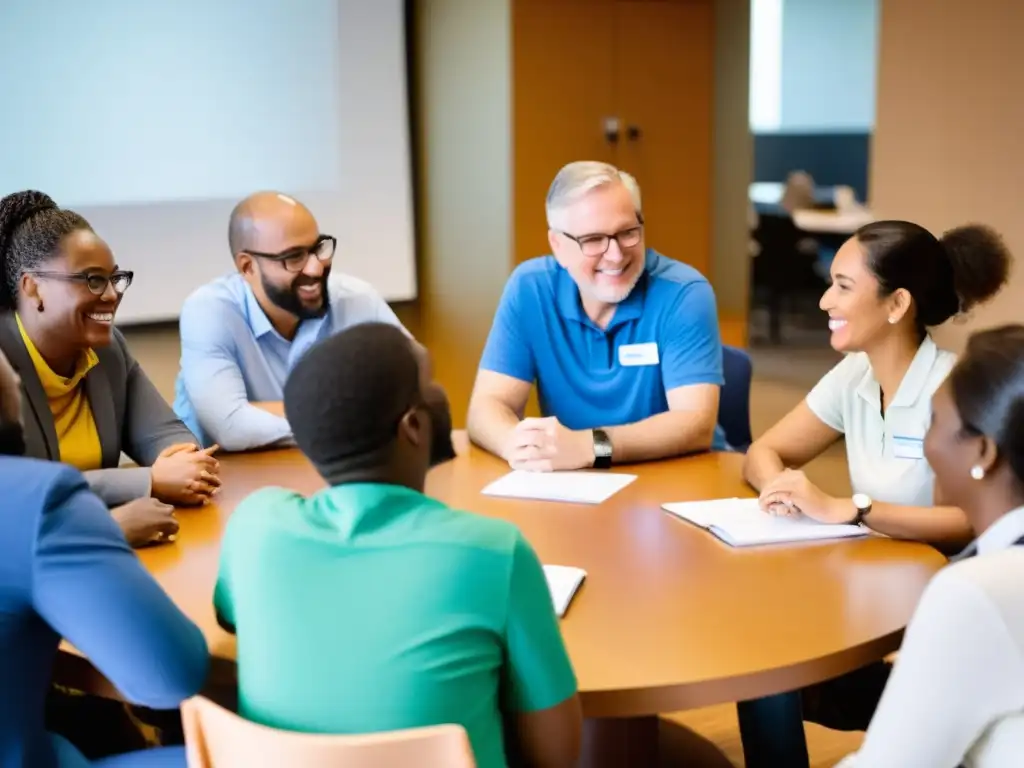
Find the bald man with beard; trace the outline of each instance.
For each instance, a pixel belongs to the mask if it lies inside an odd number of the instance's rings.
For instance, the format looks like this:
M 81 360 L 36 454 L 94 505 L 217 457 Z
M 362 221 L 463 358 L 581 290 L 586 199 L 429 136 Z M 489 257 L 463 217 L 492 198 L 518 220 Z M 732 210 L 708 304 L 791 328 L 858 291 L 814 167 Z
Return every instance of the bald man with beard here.
M 292 367 L 314 343 L 346 328 L 366 322 L 385 322 L 405 330 L 391 309 L 370 285 L 349 275 L 336 275 L 329 281 L 337 239 L 322 232 L 309 208 L 284 193 L 268 191 L 254 194 L 241 201 L 231 213 L 228 241 L 236 270 L 197 289 L 185 302 L 180 315 L 181 363 L 176 385 L 175 412 L 205 445 L 217 444 L 227 452 L 292 445 L 292 433 L 287 420 L 254 406 L 253 402 L 282 400 L 284 383 Z

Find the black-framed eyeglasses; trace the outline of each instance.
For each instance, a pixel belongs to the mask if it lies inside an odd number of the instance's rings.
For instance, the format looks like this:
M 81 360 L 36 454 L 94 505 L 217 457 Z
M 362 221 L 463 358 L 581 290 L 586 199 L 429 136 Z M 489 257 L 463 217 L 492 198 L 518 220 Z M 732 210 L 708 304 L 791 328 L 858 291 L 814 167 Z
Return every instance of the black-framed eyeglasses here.
M 28 273 L 37 277 L 85 283 L 89 291 L 94 295 L 101 296 L 106 292 L 108 285 L 112 286 L 117 296 L 122 296 L 132 283 L 134 275 L 133 271 L 119 270 L 106 275 L 94 272 L 90 273 L 84 272 L 73 273 L 53 271 L 32 271 Z
M 638 223 L 637 225 L 610 235 L 597 233 L 575 236 L 563 231 L 558 232 L 576 243 L 585 257 L 596 258 L 604 255 L 607 251 L 613 238 L 617 241 L 620 248 L 627 248 L 634 247 L 639 244 L 642 238 L 644 221 L 642 215 L 638 211 L 637 216 Z
M 329 235 L 320 235 L 313 245 L 306 247 L 297 247 L 278 253 L 267 253 L 250 250 L 242 251 L 255 257 L 277 262 L 283 265 L 287 271 L 297 273 L 303 270 L 311 256 L 315 256 L 322 264 L 332 260 L 336 249 L 336 238 Z

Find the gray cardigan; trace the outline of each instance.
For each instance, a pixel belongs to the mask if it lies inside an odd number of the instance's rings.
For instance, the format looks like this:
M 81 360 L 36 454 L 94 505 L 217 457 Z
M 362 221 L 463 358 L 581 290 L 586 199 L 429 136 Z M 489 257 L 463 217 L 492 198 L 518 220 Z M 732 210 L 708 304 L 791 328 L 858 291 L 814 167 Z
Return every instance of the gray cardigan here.
M 123 335 L 115 329 L 109 347 L 96 349 L 99 361 L 86 375 L 84 384 L 102 448 L 102 468 L 84 473 L 93 491 L 111 507 L 151 494 L 151 473 L 149 468 L 163 449 L 175 443 L 199 443 L 196 438 L 177 417 L 130 353 Z M 42 459 L 59 460 L 60 453 L 54 422 L 48 401 L 12 312 L 4 312 L 0 317 L 0 348 L 20 376 L 23 396 L 22 410 L 27 456 Z M 138 464 L 137 468 L 119 468 L 122 451 Z

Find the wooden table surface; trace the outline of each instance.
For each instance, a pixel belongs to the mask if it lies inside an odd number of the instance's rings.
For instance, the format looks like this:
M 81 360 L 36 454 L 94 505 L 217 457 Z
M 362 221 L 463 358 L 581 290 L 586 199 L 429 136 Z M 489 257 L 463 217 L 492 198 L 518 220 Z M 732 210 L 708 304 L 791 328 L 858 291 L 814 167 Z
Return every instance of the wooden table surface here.
M 637 480 L 599 507 L 483 497 L 479 490 L 508 470 L 506 464 L 468 445 L 464 434 L 455 434 L 460 458 L 431 471 L 426 492 L 455 507 L 512 521 L 522 529 L 545 563 L 580 566 L 589 572 L 562 622 L 563 633 L 578 677 L 587 717 L 636 717 L 764 696 L 823 680 L 880 659 L 896 648 L 924 586 L 946 560 L 930 546 L 874 538 L 737 550 L 659 509 L 664 502 L 751 495 L 741 479 L 742 455 L 711 454 L 614 470 L 639 474 Z M 274 484 L 309 493 L 324 485 L 307 461 L 295 450 L 222 456 L 223 490 L 210 507 L 180 511 L 181 529 L 175 544 L 140 551 L 139 558 L 178 604 L 203 629 L 215 659 L 214 677 L 229 685 L 234 677 L 235 639 L 217 626 L 211 603 L 224 524 L 239 501 L 255 489 Z M 72 683 L 103 693 L 101 679 L 80 659 L 63 659 Z

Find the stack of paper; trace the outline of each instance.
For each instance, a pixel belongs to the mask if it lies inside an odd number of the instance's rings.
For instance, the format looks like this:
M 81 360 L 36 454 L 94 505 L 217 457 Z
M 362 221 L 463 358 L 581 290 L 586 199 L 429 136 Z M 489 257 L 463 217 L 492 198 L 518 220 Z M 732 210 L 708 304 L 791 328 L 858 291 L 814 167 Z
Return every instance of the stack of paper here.
M 549 588 L 556 613 L 559 617 L 563 617 L 573 597 L 586 576 L 586 571 L 579 568 L 555 565 L 544 565 L 543 567 Z
M 636 479 L 636 475 L 601 472 L 573 471 L 555 472 L 532 472 L 516 470 L 498 479 L 482 490 L 483 495 L 576 503 L 597 504 L 603 502 Z
M 737 547 L 765 544 L 855 537 L 867 535 L 869 531 L 860 525 L 825 524 L 798 514 L 787 517 L 770 515 L 760 509 L 757 499 L 732 498 L 707 501 L 664 504 L 663 509 L 678 517 L 706 529 L 729 545 Z

